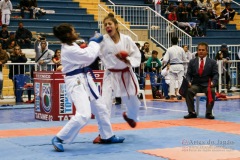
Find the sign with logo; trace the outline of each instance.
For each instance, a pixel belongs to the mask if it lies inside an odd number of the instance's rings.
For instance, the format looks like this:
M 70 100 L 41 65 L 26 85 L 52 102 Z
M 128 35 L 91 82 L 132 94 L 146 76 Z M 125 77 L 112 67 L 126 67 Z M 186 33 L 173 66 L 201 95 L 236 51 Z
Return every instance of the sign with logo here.
M 59 114 L 72 114 L 73 112 L 73 108 L 71 102 L 68 101 L 68 99 L 66 91 L 66 85 L 63 83 L 59 83 L 59 106 L 60 106 L 59 110 Z
M 52 108 L 51 103 L 51 87 L 50 83 L 42 83 L 42 94 L 41 98 L 42 96 L 42 102 L 41 100 L 42 104 L 42 107 L 45 112 L 48 113 L 50 112 Z
M 36 83 L 38 82 L 34 83 L 35 98 L 35 110 L 36 112 L 40 112 L 41 111 L 40 108 L 40 83 Z

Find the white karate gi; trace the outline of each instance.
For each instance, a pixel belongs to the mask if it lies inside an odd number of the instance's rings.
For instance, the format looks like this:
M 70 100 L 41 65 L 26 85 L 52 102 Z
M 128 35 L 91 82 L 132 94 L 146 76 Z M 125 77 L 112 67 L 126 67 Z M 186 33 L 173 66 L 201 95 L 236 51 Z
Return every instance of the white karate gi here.
M 155 8 L 155 11 L 161 15 L 161 4 L 158 4 L 158 1 L 160 0 L 153 0 Z M 162 0 L 159 1 L 162 3 Z
M 189 51 L 185 52 L 187 60 L 188 61 L 185 61 L 183 62 L 184 66 L 184 75 L 186 76 L 188 65 L 189 61 L 194 58 L 192 53 L 188 50 Z
M 0 3 L 0 7 L 2 14 L 2 24 L 4 24 L 9 25 L 10 23 L 10 19 L 11 11 L 13 8 L 12 9 L 12 4 L 10 0 L 7 1 L 7 2 L 4 0 L 2 0 Z
M 167 49 L 166 53 L 163 58 L 163 61 L 165 65 L 169 60 L 170 64 L 169 73 L 170 80 L 169 91 L 169 95 L 171 96 L 175 95 L 175 86 L 176 79 L 178 83 L 178 87 L 181 86 L 184 74 L 184 69 L 183 62 L 187 60 L 185 52 L 182 48 L 176 45 L 173 45 L 173 46 Z
M 108 115 L 107 108 L 99 94 L 99 92 L 90 74 L 81 73 L 71 76 L 65 76 L 65 81 L 67 94 L 70 101 L 75 105 L 76 109 L 76 114 L 68 122 L 56 136 L 62 139 L 66 143 L 72 142 L 79 132 L 80 129 L 85 126 L 91 117 L 91 113 L 94 114 L 98 122 L 100 135 L 102 139 L 107 139 L 113 136 L 113 132 L 111 126 L 110 119 Z M 99 44 L 95 42 L 90 42 L 87 48 L 82 49 L 75 43 L 71 46 L 66 44 L 62 44 L 61 51 L 61 59 L 63 68 L 62 71 L 63 73 L 67 73 L 75 70 L 89 65 L 95 60 L 98 55 L 99 49 Z M 94 93 L 93 95 L 90 90 L 90 86 Z M 98 99 L 95 99 L 97 95 Z
M 101 47 L 99 56 L 102 61 L 104 66 L 106 69 L 104 75 L 102 91 L 102 96 L 107 105 L 109 112 L 109 117 L 111 114 L 111 110 L 113 98 L 117 97 L 121 97 L 123 102 L 127 107 L 127 116 L 133 120 L 138 121 L 138 114 L 140 102 L 137 96 L 139 89 L 139 84 L 136 76 L 133 71 L 132 67 L 138 67 L 141 62 L 141 54 L 138 48 L 134 42 L 129 36 L 120 33 L 120 40 L 116 45 L 109 35 L 105 34 L 102 42 L 101 43 Z M 122 51 L 126 51 L 130 57 L 126 57 L 130 62 L 131 65 L 128 66 L 126 63 L 118 59 L 115 55 Z M 129 67 L 129 72 L 112 72 L 108 69 L 123 69 L 127 67 Z M 124 85 L 123 80 L 124 79 L 126 87 Z M 122 77 L 123 74 L 123 78 Z

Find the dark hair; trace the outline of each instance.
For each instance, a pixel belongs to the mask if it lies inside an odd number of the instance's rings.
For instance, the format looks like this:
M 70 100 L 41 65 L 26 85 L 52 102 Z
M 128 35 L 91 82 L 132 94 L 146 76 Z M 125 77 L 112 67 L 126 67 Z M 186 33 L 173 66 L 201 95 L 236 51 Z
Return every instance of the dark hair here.
M 176 45 L 178 42 L 178 37 L 172 37 L 171 39 L 172 45 Z
M 2 28 L 4 28 L 8 26 L 6 24 L 2 24 Z
M 58 49 L 56 49 L 53 57 L 54 58 L 58 57 L 57 56 L 57 52 L 62 50 Z
M 72 36 L 73 27 L 72 25 L 67 23 L 64 23 L 57 26 L 54 26 L 53 28 L 53 32 L 54 36 L 58 38 L 62 43 L 72 44 L 72 42 L 73 42 L 77 39 L 73 39 Z
M 152 54 L 157 54 L 159 53 L 155 50 L 152 50 Z
M 198 51 L 198 47 L 201 46 L 205 46 L 205 47 L 208 52 L 208 44 L 205 42 L 201 42 L 199 43 L 198 44 L 197 49 Z
M 136 42 L 136 44 L 135 42 L 136 46 L 140 47 L 140 43 Z
M 219 53 L 218 51 L 215 57 L 215 60 L 220 60 L 223 59 L 219 56 L 222 54 L 223 54 L 220 50 Z

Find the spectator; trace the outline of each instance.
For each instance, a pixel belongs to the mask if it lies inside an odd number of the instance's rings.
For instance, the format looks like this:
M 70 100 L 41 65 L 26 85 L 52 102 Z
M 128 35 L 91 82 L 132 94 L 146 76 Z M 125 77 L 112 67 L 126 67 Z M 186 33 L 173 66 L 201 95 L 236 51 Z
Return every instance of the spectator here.
M 2 45 L 0 42 L 0 99 L 3 99 L 2 91 L 3 87 L 3 82 L 2 69 L 3 65 L 8 61 L 9 57 L 6 51 L 2 49 Z
M 209 20 L 209 19 L 205 10 L 201 9 L 202 10 L 198 11 L 197 18 L 199 21 L 199 26 L 201 27 L 202 31 L 202 37 L 206 36 L 207 25 Z
M 29 30 L 23 27 L 23 22 L 19 22 L 18 25 L 19 26 L 16 32 L 15 38 L 18 44 L 21 48 L 31 48 L 31 44 L 32 34 Z
M 21 17 L 24 18 L 25 18 L 24 10 L 25 11 L 29 11 L 30 13 L 30 19 L 33 19 L 34 17 L 34 8 L 37 7 L 37 1 L 35 0 L 20 0 Z
M 145 60 L 147 60 L 150 56 L 151 58 L 151 53 L 149 47 L 149 43 L 147 42 L 145 42 L 144 45 L 143 45 L 141 50 L 143 51 L 145 56 Z
M 172 12 L 168 14 L 168 20 L 171 21 L 174 25 L 178 26 L 178 24 L 176 12 L 174 9 Z
M 2 0 L 0 4 L 1 4 L 0 8 L 2 13 L 2 24 L 4 24 L 9 25 L 10 23 L 10 17 L 12 9 L 13 9 L 12 4 L 10 0 Z
M 18 45 L 17 44 L 16 41 L 12 40 L 8 42 L 8 46 L 7 49 L 6 49 L 9 54 L 12 54 L 14 51 L 14 47 Z
M 211 9 L 213 9 L 213 8 L 212 4 L 210 0 L 207 0 L 206 5 L 206 7 L 207 11 Z
M 5 49 L 7 48 L 7 41 L 9 37 L 9 33 L 7 29 L 7 25 L 5 24 L 2 25 L 2 30 L 0 32 L 0 43 L 2 44 L 2 48 Z
M 158 52 L 154 50 L 152 51 L 152 55 L 147 61 L 145 69 L 145 72 L 150 72 L 159 73 L 159 69 L 161 68 L 161 63 L 157 57 L 158 56 Z
M 230 60 L 230 55 L 228 49 L 227 44 L 223 43 L 221 46 L 219 52 L 218 50 L 218 54 L 222 54 L 222 58 L 224 61 L 226 72 L 224 75 L 225 75 L 224 80 L 225 83 L 222 84 L 227 88 L 228 92 L 229 91 L 231 87 L 231 85 L 230 76 L 228 71 L 229 67 L 228 61 Z
M 26 63 L 27 61 L 27 59 L 24 53 L 22 53 L 22 51 L 20 47 L 21 46 L 15 46 L 14 49 L 13 53 L 10 56 L 9 61 L 11 61 L 11 63 Z M 17 94 L 17 90 L 15 90 L 16 86 L 15 85 L 14 79 L 14 75 L 23 74 L 25 74 L 25 69 L 24 65 L 12 65 L 8 68 L 10 68 L 9 75 L 9 79 L 12 79 L 13 80 L 14 88 L 15 97 L 19 96 Z M 23 102 L 22 98 L 20 101 Z M 22 96 L 22 93 L 21 94 Z
M 187 71 L 188 62 L 192 59 L 193 59 L 193 54 L 188 50 L 188 46 L 187 45 L 183 45 L 182 47 L 186 54 L 187 61 L 183 62 L 184 66 L 184 75 L 186 75 Z
M 10 42 L 15 41 L 15 44 L 17 44 L 15 37 L 15 32 L 10 32 L 9 36 L 6 42 L 6 49 L 8 49 L 8 46 L 12 43 Z
M 212 9 L 208 9 L 207 13 L 209 20 L 208 25 L 209 23 L 209 28 L 212 29 L 217 29 L 217 17 L 215 13 L 214 13 Z
M 168 18 L 168 16 L 171 12 L 175 10 L 175 7 L 173 2 L 172 1 L 166 9 L 165 13 L 165 17 Z
M 10 55 L 9 61 L 11 61 L 11 63 L 26 63 L 27 61 L 27 59 L 24 53 L 22 53 L 22 51 L 20 47 L 21 46 L 15 46 L 14 49 L 13 53 L 11 54 Z M 19 74 L 24 74 L 24 65 L 12 65 L 14 66 L 10 66 L 9 77 L 9 79 L 13 79 L 13 76 Z
M 36 53 L 35 62 L 38 63 L 38 70 L 39 70 L 43 71 L 41 70 L 47 71 L 47 64 L 50 63 L 54 54 L 54 52 L 52 50 L 48 49 L 48 43 L 45 38 L 39 36 L 35 42 L 34 44 L 34 48 Z
M 177 13 L 178 26 L 184 30 L 188 30 L 186 29 L 190 28 L 188 29 L 192 30 L 192 28 L 190 24 L 188 22 L 188 17 L 187 19 L 188 12 L 187 12 L 185 7 L 184 6 L 182 2 L 180 2 L 177 8 L 176 15 Z
M 190 3 L 193 11 L 197 9 L 198 9 L 198 4 L 197 0 L 192 0 Z
M 224 75 L 228 76 L 227 78 L 230 79 L 229 75 L 228 75 L 226 67 L 225 69 L 226 64 L 224 64 L 228 61 L 227 60 L 223 58 L 223 52 L 217 52 L 217 53 L 215 57 L 216 62 L 217 60 L 217 64 L 221 62 L 220 61 L 222 62 L 221 69 L 222 67 L 221 71 L 221 75 L 219 76 L 222 76 L 222 82 L 218 82 L 221 83 L 221 85 L 224 84 Z M 216 87 L 216 89 L 219 93 L 218 88 L 218 87 Z
M 218 81 L 218 69 L 216 61 L 208 57 L 207 58 L 208 50 L 208 44 L 202 42 L 198 44 L 198 46 L 197 53 L 198 51 L 198 57 L 193 59 L 189 62 L 187 75 L 186 77 L 189 83 L 189 87 L 187 91 L 186 98 L 186 102 L 188 109 L 189 114 L 183 117 L 186 119 L 194 118 L 198 118 L 194 108 L 194 96 L 198 93 L 202 92 L 206 94 L 208 98 L 207 97 L 206 108 L 206 113 L 205 117 L 208 119 L 212 119 L 216 118 L 212 115 L 212 110 L 214 105 L 215 97 L 215 91 L 214 87 L 217 85 Z
M 140 76 L 144 75 L 143 74 L 142 70 L 143 64 L 144 63 L 146 58 L 145 57 L 144 53 L 141 49 L 140 51 L 140 47 L 141 47 L 139 43 L 135 43 L 137 47 L 138 47 L 141 54 L 141 65 L 140 66 L 135 68 L 134 71 L 134 72 Z
M 60 49 L 56 49 L 55 52 L 55 53 L 52 60 L 55 65 L 55 71 L 60 71 L 62 69 L 61 58 L 61 50 Z
M 235 14 L 235 10 L 231 8 L 232 7 L 228 4 L 229 5 L 226 5 L 225 9 L 221 11 L 221 17 L 224 17 L 226 21 L 227 20 L 233 21 Z
M 198 8 L 201 9 L 206 9 L 206 2 L 205 4 L 204 0 L 199 0 L 198 3 Z
M 0 42 L 0 65 L 4 64 L 8 61 L 9 57 L 6 51 L 6 49 L 5 51 L 2 47 L 2 45 Z

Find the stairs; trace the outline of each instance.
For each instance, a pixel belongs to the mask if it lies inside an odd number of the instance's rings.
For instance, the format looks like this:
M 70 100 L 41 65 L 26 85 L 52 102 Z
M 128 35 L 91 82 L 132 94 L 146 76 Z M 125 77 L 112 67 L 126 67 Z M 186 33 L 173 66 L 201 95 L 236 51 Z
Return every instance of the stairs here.
M 3 68 L 2 67 L 3 81 L 3 89 L 2 94 L 4 97 L 9 96 L 14 96 L 13 84 L 12 80 L 8 78 L 9 70 L 6 66 L 5 64 Z

